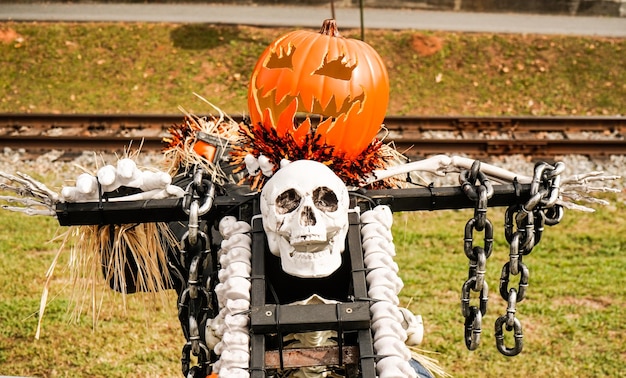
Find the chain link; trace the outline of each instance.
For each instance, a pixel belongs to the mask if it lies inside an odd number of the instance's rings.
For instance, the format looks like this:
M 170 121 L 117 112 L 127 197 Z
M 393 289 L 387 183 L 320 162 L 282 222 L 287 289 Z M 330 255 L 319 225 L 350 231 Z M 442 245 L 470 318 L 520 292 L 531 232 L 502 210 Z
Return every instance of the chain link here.
M 545 225 L 554 225 L 560 222 L 563 215 L 563 207 L 557 204 L 560 194 L 560 175 L 564 170 L 564 163 L 558 163 L 553 166 L 546 163 L 540 163 L 535 166 L 533 178 L 530 189 L 530 197 L 526 203 L 509 206 L 505 213 L 504 227 L 505 237 L 509 245 L 509 261 L 504 264 L 501 275 L 499 290 L 501 296 L 507 303 L 506 313 L 498 318 L 495 323 L 496 348 L 505 356 L 514 356 L 520 353 L 523 347 L 523 334 L 521 322 L 516 318 L 517 304 L 525 298 L 529 282 L 529 269 L 522 261 L 524 256 L 528 255 L 541 239 Z M 466 223 L 464 237 L 464 251 L 469 261 L 469 271 L 468 278 L 462 286 L 461 301 L 461 310 L 465 320 L 465 342 L 468 349 L 475 350 L 479 345 L 483 318 L 487 312 L 488 286 L 485 280 L 486 262 L 490 256 L 493 248 L 493 226 L 487 218 L 487 203 L 494 191 L 488 179 L 480 171 L 480 162 L 475 161 L 470 170 L 461 171 L 460 180 L 462 190 L 470 200 L 475 201 L 474 216 Z M 474 231 L 484 232 L 484 246 L 474 245 Z M 505 345 L 505 331 L 513 332 L 514 344 L 511 348 Z M 480 293 L 478 306 L 470 306 L 472 291 Z M 510 287 L 513 280 L 513 276 L 519 276 L 517 287 Z
M 487 313 L 488 295 L 488 285 L 485 279 L 486 263 L 493 250 L 493 227 L 487 216 L 487 207 L 489 198 L 493 195 L 493 188 L 489 180 L 480 170 L 480 161 L 475 161 L 470 171 L 461 171 L 460 178 L 462 189 L 469 199 L 476 202 L 474 216 L 466 224 L 464 238 L 464 251 L 469 261 L 468 278 L 462 286 L 461 299 L 461 312 L 465 319 L 465 330 L 464 334 L 466 347 L 470 350 L 474 350 L 479 346 L 482 329 L 482 318 Z M 483 246 L 474 245 L 474 231 L 484 232 Z M 471 306 L 471 291 L 479 293 L 479 306 Z
M 557 204 L 560 193 L 560 175 L 564 170 L 564 163 L 558 163 L 553 166 L 546 163 L 540 163 L 535 166 L 533 179 L 531 184 L 529 201 L 522 205 L 517 204 L 509 207 L 505 213 L 505 237 L 510 246 L 509 261 L 504 264 L 501 275 L 499 291 L 501 296 L 507 303 L 507 312 L 496 320 L 495 327 L 496 347 L 503 355 L 510 356 L 518 355 L 522 351 L 523 345 L 523 333 L 521 323 L 516 317 L 516 304 L 522 301 L 525 297 L 529 281 L 529 269 L 523 262 L 523 256 L 528 255 L 541 239 L 545 224 L 552 225 L 558 224 L 563 215 L 563 207 Z M 504 339 L 504 331 L 513 332 L 514 342 L 513 347 L 506 347 Z M 509 287 L 513 276 L 519 276 L 519 282 L 517 288 Z
M 212 267 L 212 259 L 210 251 L 210 242 L 208 236 L 200 230 L 199 218 L 211 209 L 215 193 L 215 186 L 208 180 L 204 178 L 204 173 L 202 169 L 196 168 L 193 177 L 193 181 L 187 186 L 182 205 L 184 211 L 189 217 L 187 230 L 181 239 L 180 263 L 187 273 L 187 280 L 179 294 L 178 305 L 178 315 L 186 341 L 182 350 L 181 365 L 183 375 L 189 378 L 204 378 L 210 373 L 211 353 L 205 341 L 204 328 L 209 317 L 213 315 L 214 310 L 210 278 L 205 273 L 206 269 Z M 197 358 L 197 366 L 191 366 L 192 355 Z

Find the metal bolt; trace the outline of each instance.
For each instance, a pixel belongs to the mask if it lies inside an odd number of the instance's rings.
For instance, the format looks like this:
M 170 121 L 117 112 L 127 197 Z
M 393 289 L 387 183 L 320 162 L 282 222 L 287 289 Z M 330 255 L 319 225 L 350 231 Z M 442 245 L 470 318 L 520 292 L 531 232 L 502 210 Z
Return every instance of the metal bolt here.
M 349 314 L 353 312 L 353 309 L 351 308 L 346 308 L 345 312 Z
M 273 315 L 272 311 L 266 311 L 265 314 L 268 318 L 269 317 Z

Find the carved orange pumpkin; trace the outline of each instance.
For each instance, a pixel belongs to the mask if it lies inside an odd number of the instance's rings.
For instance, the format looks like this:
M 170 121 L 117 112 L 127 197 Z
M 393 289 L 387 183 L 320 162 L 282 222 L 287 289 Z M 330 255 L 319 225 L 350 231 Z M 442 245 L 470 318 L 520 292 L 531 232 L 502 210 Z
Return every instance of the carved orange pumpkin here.
M 389 79 L 383 61 L 372 47 L 361 41 L 340 36 L 334 20 L 325 20 L 319 33 L 308 31 L 293 31 L 277 39 L 262 54 L 255 67 L 251 77 L 248 95 L 248 104 L 253 127 L 275 128 L 280 137 L 289 132 L 298 143 L 303 143 L 309 131 L 321 135 L 320 143 L 326 143 L 347 158 L 356 157 L 370 144 L 381 127 L 387 108 L 389 97 Z M 296 124 L 296 112 L 306 117 L 300 125 Z

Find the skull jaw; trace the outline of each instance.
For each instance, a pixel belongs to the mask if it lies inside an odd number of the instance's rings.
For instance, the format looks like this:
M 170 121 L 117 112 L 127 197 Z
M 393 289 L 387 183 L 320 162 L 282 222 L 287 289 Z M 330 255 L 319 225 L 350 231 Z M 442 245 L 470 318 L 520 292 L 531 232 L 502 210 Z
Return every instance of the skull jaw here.
M 342 261 L 341 254 L 344 248 L 345 232 L 339 232 L 328 241 L 324 243 L 316 242 L 304 242 L 300 238 L 292 243 L 287 238 L 275 233 L 267 233 L 270 251 L 275 255 L 280 257 L 282 269 L 288 274 L 300 278 L 321 278 L 329 276 L 340 268 Z

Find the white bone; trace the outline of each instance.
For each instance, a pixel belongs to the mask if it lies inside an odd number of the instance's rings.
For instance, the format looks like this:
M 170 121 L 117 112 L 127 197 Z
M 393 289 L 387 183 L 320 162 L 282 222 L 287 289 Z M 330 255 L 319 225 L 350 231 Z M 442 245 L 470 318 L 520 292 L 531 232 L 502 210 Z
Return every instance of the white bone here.
M 402 325 L 406 329 L 407 335 L 406 345 L 413 346 L 421 344 L 423 338 L 424 330 L 423 323 L 421 315 L 415 315 L 405 308 L 399 308 L 404 318 Z
M 273 176 L 274 165 L 267 156 L 263 155 L 259 155 L 258 162 L 261 170 L 264 176 L 269 177 Z
M 228 278 L 237 276 L 240 277 L 249 277 L 251 270 L 251 266 L 249 262 L 234 262 L 227 265 L 226 269 L 221 269 L 218 273 L 218 279 L 221 281 L 226 281 Z
M 231 365 L 236 366 L 242 369 L 247 369 L 249 360 L 249 353 L 241 350 L 236 350 L 228 349 L 223 351 L 221 355 L 221 359 L 225 362 L 227 362 Z M 226 376 L 228 375 L 224 375 L 222 372 L 222 375 Z
M 298 341 L 291 344 L 289 346 L 298 347 L 314 347 L 336 345 L 336 341 L 332 340 L 332 337 L 336 337 L 337 333 L 333 331 L 316 331 L 312 332 L 306 332 L 289 335 L 294 339 Z
M 407 339 L 407 331 L 403 328 L 401 323 L 397 322 L 390 322 L 386 319 L 380 319 L 379 321 L 373 322 L 371 327 L 374 332 L 374 341 L 378 340 L 385 337 L 392 337 L 403 341 Z
M 242 248 L 248 250 L 250 249 L 251 238 L 248 234 L 234 233 L 229 238 L 222 241 L 221 246 L 223 249 L 232 250 L 236 248 Z
M 250 339 L 248 333 L 244 332 L 238 332 L 236 333 L 227 333 L 223 335 L 222 341 L 228 348 L 230 350 L 237 350 L 248 351 L 248 344 Z
M 389 269 L 379 268 L 380 269 L 375 269 L 367 273 L 366 278 L 367 283 L 370 287 L 375 286 L 383 286 L 390 289 L 395 293 L 398 294 L 404 286 L 402 281 L 393 271 Z
M 245 311 L 249 309 L 250 305 L 249 301 L 245 299 L 238 299 L 234 300 L 230 299 L 232 300 L 227 300 L 225 306 L 231 314 L 237 314 Z
M 249 323 L 249 319 L 248 316 L 244 315 L 235 315 L 227 314 L 224 319 L 225 319 L 225 325 L 227 329 L 242 329 L 246 328 Z
M 214 352 L 221 357 L 214 365 L 214 369 L 220 376 L 231 377 L 248 376 L 247 370 L 249 358 L 249 336 L 248 332 L 249 318 L 247 311 L 250 307 L 250 290 L 251 284 L 248 278 L 250 273 L 251 239 L 246 233 L 250 231 L 250 226 L 244 222 L 239 222 L 233 217 L 228 216 L 220 221 L 218 228 L 224 238 L 219 254 L 220 263 L 223 267 L 217 275 L 220 282 L 216 286 L 215 291 L 220 309 L 218 315 L 211 325 L 212 342 L 219 340 L 214 346 Z
M 395 292 L 395 291 L 383 286 L 373 287 L 368 289 L 368 293 L 369 297 L 376 300 L 387 301 L 397 306 L 399 304 L 399 300 Z
M 370 310 L 372 314 L 372 322 L 376 322 L 380 320 L 395 322 L 399 323 L 405 320 L 400 312 L 398 307 L 388 302 L 382 301 L 373 303 L 370 307 Z
M 410 350 L 407 348 L 402 339 L 395 335 L 387 335 L 380 337 L 374 341 L 373 345 L 375 350 L 377 354 L 381 355 L 390 356 L 396 356 L 401 357 L 404 361 L 408 361 L 411 357 Z
M 91 201 L 98 198 L 97 196 L 91 193 L 87 194 L 80 192 L 78 188 L 74 187 L 63 187 L 61 191 L 61 196 L 64 201 L 71 202 L 86 202 Z
M 76 181 L 76 187 L 80 193 L 85 194 L 97 193 L 98 188 L 97 179 L 93 175 L 86 173 L 82 173 L 84 174 L 79 175 Z
M 369 269 L 374 268 L 386 267 L 393 271 L 394 273 L 398 273 L 399 267 L 396 262 L 394 262 L 391 256 L 386 252 L 375 252 L 373 253 L 367 253 L 364 259 L 364 263 Z
M 267 235 L 269 249 L 275 255 L 280 257 L 282 269 L 288 274 L 303 278 L 314 278 L 327 277 L 340 267 L 348 228 L 349 195 L 344 183 L 325 165 L 316 161 L 301 160 L 293 162 L 278 170 L 266 183 L 261 194 L 261 207 L 264 229 Z M 333 207 L 326 207 L 315 201 L 332 202 Z M 324 195 L 323 199 L 312 199 L 315 193 Z M 288 194 L 287 198 L 279 196 Z
M 392 257 L 396 255 L 395 251 L 395 247 L 393 243 L 389 240 L 384 239 L 380 237 L 371 237 L 363 240 L 363 247 L 369 254 L 377 252 L 384 252 Z
M 212 350 L 214 350 L 216 345 L 221 341 L 221 338 L 218 338 L 214 331 L 214 326 L 216 330 L 219 324 L 215 324 L 219 321 L 216 319 L 208 319 L 206 324 L 205 339 L 208 348 Z
M 166 187 L 171 184 L 172 180 L 171 176 L 164 172 L 159 172 L 144 171 L 140 173 L 140 180 L 141 182 L 138 188 L 144 191 L 147 191 L 155 189 L 162 189 Z
M 111 186 L 115 183 L 117 176 L 116 168 L 111 165 L 106 165 L 97 171 L 97 176 L 98 180 L 103 187 L 103 188 L 107 188 Z M 104 191 L 109 191 L 108 189 Z
M 373 237 L 381 239 L 390 243 L 393 239 L 390 229 L 379 223 L 372 223 L 368 224 L 363 224 L 361 231 L 362 236 L 362 240 L 365 241 Z
M 386 228 L 386 229 L 390 229 L 393 223 L 393 214 L 391 210 L 388 206 L 382 206 L 380 205 L 369 211 L 364 212 L 361 217 L 361 223 L 364 224 L 376 223 L 380 224 Z
M 233 216 L 226 216 L 219 224 L 219 232 L 225 239 L 229 239 L 236 234 L 243 234 L 251 231 L 251 227 L 248 223 L 241 221 L 237 221 Z
M 260 170 L 260 166 L 257 158 L 251 154 L 247 154 L 244 158 L 244 162 L 249 175 L 252 176 L 256 176 Z
M 246 278 L 240 277 L 230 277 L 226 282 L 224 286 L 226 292 L 224 296 L 225 300 L 230 300 L 243 299 L 250 300 L 250 289 L 251 285 L 250 281 Z
M 457 172 L 461 169 L 470 169 L 475 160 L 463 157 L 442 155 L 437 155 L 426 159 L 418 161 L 394 166 L 384 170 L 375 170 L 372 176 L 366 179 L 366 185 L 395 176 L 417 171 L 429 172 L 436 175 L 443 176 L 450 172 Z M 507 182 L 512 182 L 516 177 L 519 183 L 530 183 L 532 178 L 509 171 L 505 169 L 481 162 L 481 172 L 492 178 Z
M 140 176 L 141 172 L 137 167 L 136 163 L 132 159 L 128 158 L 124 158 L 117 161 L 117 175 L 119 180 L 129 182 L 135 179 Z
M 235 262 L 250 262 L 251 254 L 250 250 L 243 248 L 237 248 L 226 254 L 221 254 L 219 258 L 221 266 L 225 266 Z
M 222 369 L 217 370 L 219 376 L 231 378 L 249 378 L 250 376 L 249 371 L 248 373 L 247 368 L 220 368 Z

